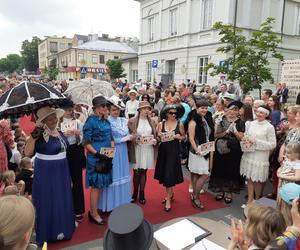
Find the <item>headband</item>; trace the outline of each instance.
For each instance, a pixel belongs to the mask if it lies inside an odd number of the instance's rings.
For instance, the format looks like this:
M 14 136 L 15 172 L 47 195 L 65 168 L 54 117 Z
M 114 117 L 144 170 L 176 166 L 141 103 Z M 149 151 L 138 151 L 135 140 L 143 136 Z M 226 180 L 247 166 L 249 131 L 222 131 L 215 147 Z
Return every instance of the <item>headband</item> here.
M 268 117 L 270 113 L 270 111 L 269 110 L 263 107 L 260 107 L 256 110 L 263 113 L 265 113 Z

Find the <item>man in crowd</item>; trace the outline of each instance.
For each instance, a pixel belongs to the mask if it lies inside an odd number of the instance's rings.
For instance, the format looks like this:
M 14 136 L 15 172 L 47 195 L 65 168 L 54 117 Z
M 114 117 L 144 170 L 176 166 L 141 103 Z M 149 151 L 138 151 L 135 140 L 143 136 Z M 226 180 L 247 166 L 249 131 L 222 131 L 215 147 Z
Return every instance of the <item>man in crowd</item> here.
M 262 89 L 261 96 L 261 101 L 262 99 L 267 106 L 268 104 L 269 98 L 270 98 L 272 94 L 272 90 L 270 89 L 264 89 L 263 91 Z

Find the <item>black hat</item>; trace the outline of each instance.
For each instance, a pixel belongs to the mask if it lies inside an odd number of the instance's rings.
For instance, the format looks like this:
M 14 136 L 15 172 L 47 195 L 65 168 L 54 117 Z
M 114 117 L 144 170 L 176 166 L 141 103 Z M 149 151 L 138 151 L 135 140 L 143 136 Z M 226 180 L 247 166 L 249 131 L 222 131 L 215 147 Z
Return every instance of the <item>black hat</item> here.
M 153 230 L 152 226 L 148 221 L 143 218 L 143 211 L 138 205 L 134 204 L 125 204 L 118 207 L 113 210 L 109 217 L 108 224 L 108 228 L 104 236 L 103 244 L 104 250 L 148 250 L 152 244 L 153 236 Z
M 65 109 L 69 108 L 73 108 L 74 106 L 74 104 L 72 100 L 68 98 L 64 100 L 61 106 L 61 108 Z
M 160 114 L 161 118 L 162 119 L 166 119 L 166 116 L 169 110 L 174 109 L 176 109 L 177 113 L 177 118 L 181 118 L 184 114 L 185 113 L 185 109 L 184 109 L 183 105 L 179 104 L 171 104 L 164 106 L 164 107 L 161 112 Z
M 242 102 L 238 101 L 234 101 L 230 103 L 227 108 L 229 108 L 233 106 L 235 106 L 239 108 L 240 110 L 242 108 L 243 104 Z
M 96 96 L 98 97 L 94 97 L 92 101 L 92 104 L 94 108 L 98 106 L 100 106 L 104 104 L 107 104 L 108 102 L 105 97 L 101 96 Z

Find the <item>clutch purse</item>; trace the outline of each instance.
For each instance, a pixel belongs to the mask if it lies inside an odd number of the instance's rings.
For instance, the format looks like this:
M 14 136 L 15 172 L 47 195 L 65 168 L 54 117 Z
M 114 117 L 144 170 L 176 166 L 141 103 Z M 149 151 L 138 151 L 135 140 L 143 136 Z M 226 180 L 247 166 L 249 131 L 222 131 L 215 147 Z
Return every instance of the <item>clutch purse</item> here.
M 95 171 L 98 173 L 109 173 L 112 169 L 112 159 L 114 158 L 111 158 L 103 154 L 99 154 L 101 155 L 97 158 L 100 159 L 96 162 Z

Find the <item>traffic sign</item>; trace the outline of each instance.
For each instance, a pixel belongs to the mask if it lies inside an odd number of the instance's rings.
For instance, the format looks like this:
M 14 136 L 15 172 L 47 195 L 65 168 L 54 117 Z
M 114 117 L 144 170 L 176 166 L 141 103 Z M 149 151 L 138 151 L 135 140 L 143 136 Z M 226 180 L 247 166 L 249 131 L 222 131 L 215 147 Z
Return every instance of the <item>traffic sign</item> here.
M 80 74 L 87 74 L 87 68 L 85 67 L 80 67 Z
M 158 67 L 158 60 L 152 60 L 152 67 L 153 69 L 157 69 Z

